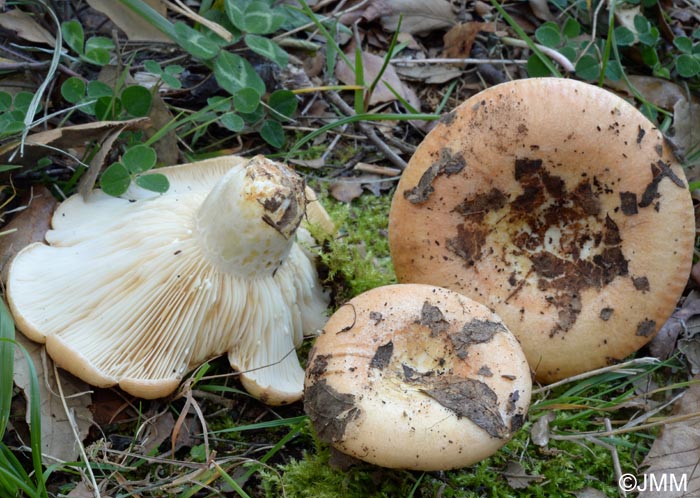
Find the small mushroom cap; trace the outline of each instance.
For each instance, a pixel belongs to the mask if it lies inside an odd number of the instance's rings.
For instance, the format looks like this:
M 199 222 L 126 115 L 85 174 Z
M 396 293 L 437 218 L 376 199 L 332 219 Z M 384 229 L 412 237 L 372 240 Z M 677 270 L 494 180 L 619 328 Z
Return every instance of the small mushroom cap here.
M 694 216 L 685 176 L 659 130 L 630 104 L 604 89 L 572 80 L 544 78 L 512 81 L 488 89 L 472 97 L 442 119 L 415 152 L 399 183 L 390 212 L 389 239 L 392 258 L 399 282 L 431 283 L 453 289 L 481 302 L 498 313 L 520 341 L 539 382 L 551 382 L 621 360 L 647 343 L 671 314 L 686 283 L 691 264 L 694 238 Z
M 321 440 L 354 457 L 383 467 L 422 470 L 443 470 L 470 465 L 496 452 L 523 424 L 531 394 L 531 378 L 526 359 L 517 341 L 498 317 L 484 306 L 448 289 L 418 284 L 400 284 L 372 289 L 352 299 L 331 316 L 312 349 L 306 371 L 304 406 Z
M 306 204 L 304 182 L 290 169 L 260 156 L 250 159 L 231 156 L 156 170 L 170 180 L 170 189 L 163 196 L 134 187 L 121 199 L 96 191 L 87 200 L 76 194 L 57 207 L 45 243 L 32 244 L 21 250 L 11 263 L 7 281 L 8 302 L 19 329 L 32 340 L 46 343 L 47 350 L 58 365 L 94 385 L 102 387 L 117 385 L 133 395 L 146 398 L 164 397 L 174 391 L 185 373 L 214 357 L 227 353 L 231 365 L 241 372 L 241 381 L 251 394 L 270 404 L 286 404 L 302 397 L 304 372 L 294 351 L 306 336 L 316 334 L 326 319 L 327 298 L 318 280 L 312 259 L 296 241 L 296 233 L 310 237 L 300 225 Z

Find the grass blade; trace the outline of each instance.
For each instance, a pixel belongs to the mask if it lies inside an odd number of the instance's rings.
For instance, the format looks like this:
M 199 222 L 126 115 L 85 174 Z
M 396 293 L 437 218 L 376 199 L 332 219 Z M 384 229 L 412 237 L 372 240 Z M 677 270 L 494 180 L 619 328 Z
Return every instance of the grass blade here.
M 159 13 L 141 0 L 117 0 L 122 4 L 129 8 L 153 26 L 165 34 L 173 40 L 177 39 L 174 27 L 170 22 Z
M 48 498 L 47 490 L 43 472 L 42 461 L 41 426 L 41 403 L 38 379 L 36 370 L 32 360 L 28 352 L 21 344 L 17 344 L 24 355 L 28 366 L 30 381 L 29 409 L 30 411 L 30 442 L 32 463 L 34 468 L 34 478 L 36 482 L 36 488 L 40 496 Z
M 15 333 L 14 322 L 4 301 L 0 300 L 0 440 L 3 439 L 9 418 L 11 406 L 13 390 L 14 364 L 14 343 Z
M 306 421 L 308 417 L 304 415 L 300 416 L 287 419 L 275 420 L 262 422 L 224 429 L 210 432 L 212 434 L 217 434 L 235 432 L 273 428 L 285 426 L 292 426 Z
M 397 26 L 383 61 L 383 63 L 378 73 L 370 85 L 365 95 L 364 106 L 364 112 L 369 108 L 369 104 L 372 95 L 389 65 L 390 62 L 394 55 L 402 22 L 403 16 L 400 14 Z M 390 90 L 394 95 L 399 96 L 391 87 Z M 412 112 L 416 111 L 410 106 L 406 107 Z M 405 105 L 405 99 L 401 102 Z
M 354 91 L 354 106 L 356 114 L 361 114 L 367 111 L 364 105 L 365 100 L 364 87 L 365 83 L 364 78 L 364 63 L 361 50 L 358 45 L 355 49 L 355 58 L 354 60 L 355 64 L 354 68 L 355 72 L 355 85 L 361 88 Z
M 49 85 L 53 83 L 53 78 L 58 68 L 60 62 L 61 56 L 62 38 L 60 21 L 52 9 L 44 4 L 44 6 L 57 27 L 55 35 L 56 37 L 56 42 L 48 71 L 42 82 L 34 94 L 32 98 L 24 119 L 24 127 L 21 138 L 20 154 L 24 154 L 24 147 L 25 141 L 31 128 L 34 124 L 34 118 L 40 105 L 40 102 Z

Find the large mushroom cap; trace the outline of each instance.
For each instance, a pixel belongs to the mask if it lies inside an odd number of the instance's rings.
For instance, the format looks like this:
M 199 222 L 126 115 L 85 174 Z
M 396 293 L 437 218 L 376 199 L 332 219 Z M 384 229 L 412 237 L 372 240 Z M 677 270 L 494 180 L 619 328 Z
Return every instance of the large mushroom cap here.
M 497 316 L 484 306 L 447 289 L 417 284 L 403 284 L 376 288 L 355 297 L 333 314 L 314 345 L 307 368 L 304 406 L 321 440 L 356 458 L 385 467 L 421 470 L 443 470 L 466 466 L 485 458 L 499 449 L 523 423 L 531 395 L 530 369 L 518 342 Z
M 241 371 L 241 380 L 250 393 L 271 404 L 287 403 L 302 397 L 303 373 L 294 350 L 306 335 L 315 334 L 324 322 L 327 302 L 316 275 L 312 259 L 294 240 L 306 206 L 304 182 L 290 169 L 259 156 L 249 160 L 232 156 L 157 170 L 170 180 L 170 190 L 161 196 L 136 188 L 124 198 L 113 198 L 97 190 L 87 201 L 77 194 L 61 204 L 54 215 L 46 244 L 33 244 L 20 251 L 11 264 L 7 284 L 8 300 L 19 329 L 36 342 L 46 342 L 47 350 L 57 364 L 95 386 L 118 385 L 128 392 L 144 398 L 163 397 L 174 390 L 185 373 L 209 359 L 227 352 L 231 365 Z
M 390 214 L 389 238 L 392 257 L 399 282 L 433 283 L 458 291 L 494 309 L 519 339 L 539 381 L 549 382 L 618 361 L 647 343 L 673 310 L 686 282 L 691 263 L 694 235 L 693 210 L 684 174 L 658 129 L 630 104 L 606 90 L 572 80 L 546 78 L 514 81 L 495 86 L 474 96 L 443 118 L 415 152 L 397 187 Z

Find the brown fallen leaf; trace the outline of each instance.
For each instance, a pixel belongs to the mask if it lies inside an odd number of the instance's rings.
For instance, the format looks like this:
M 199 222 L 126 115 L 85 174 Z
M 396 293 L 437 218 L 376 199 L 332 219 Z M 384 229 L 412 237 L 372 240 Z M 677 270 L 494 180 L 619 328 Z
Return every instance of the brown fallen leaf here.
M 396 63 L 394 66 L 396 71 L 404 80 L 421 82 L 425 84 L 441 84 L 461 76 L 465 72 L 461 69 L 452 65 L 442 64 L 414 64 L 416 63 L 406 64 Z
M 93 8 L 103 13 L 116 25 L 123 30 L 129 40 L 134 41 L 144 41 L 174 43 L 170 38 L 141 17 L 125 5 L 120 2 L 112 0 L 88 0 L 88 4 Z M 144 0 L 144 2 L 164 16 L 168 13 L 165 8 L 161 3 L 160 0 Z
M 175 420 L 173 415 L 170 411 L 166 411 L 147 420 L 144 426 L 144 433 L 141 438 L 141 443 L 145 454 L 150 454 L 155 450 L 163 443 L 169 439 L 173 431 Z
M 549 411 L 535 421 L 530 430 L 530 437 L 532 442 L 537 446 L 546 447 L 548 444 L 550 437 L 549 425 L 556 417 L 555 412 Z
M 75 438 L 71 423 L 72 418 L 81 441 L 84 440 L 94 422 L 89 407 L 91 403 L 90 389 L 88 385 L 67 373 L 59 371 L 59 379 L 54 374 L 53 361 L 46 355 L 44 346 L 33 342 L 18 332 L 16 339 L 29 353 L 37 373 L 41 400 L 41 425 L 42 453 L 46 464 L 55 463 L 55 459 L 62 461 L 75 461 L 79 459 L 79 445 Z M 18 347 L 15 351 L 14 384 L 24 392 L 27 404 L 31 403 L 29 387 L 30 379 L 29 369 L 23 353 Z M 60 398 L 57 382 L 61 383 L 65 401 Z M 27 423 L 29 423 L 30 409 L 26 408 Z M 70 415 L 70 420 L 64 407 L 64 401 Z
M 92 193 L 96 181 L 100 172 L 105 164 L 105 160 L 116 140 L 123 131 L 124 127 L 119 128 L 110 129 L 105 132 L 101 138 L 97 141 L 100 146 L 99 150 L 95 153 L 90 162 L 87 171 L 82 175 L 78 184 L 78 190 L 84 199 L 88 199 Z
M 474 42 L 477 36 L 480 32 L 495 32 L 495 27 L 492 23 L 476 22 L 466 22 L 453 27 L 443 36 L 444 44 L 443 57 L 448 58 L 466 58 L 470 56 L 471 50 Z
M 10 260 L 23 248 L 33 242 L 43 242 L 46 231 L 50 228 L 51 218 L 55 209 L 57 202 L 48 190 L 42 186 L 36 186 L 22 201 L 22 205 L 26 207 L 9 222 L 2 230 L 7 234 L 0 236 L 0 278 L 5 281 Z
M 686 156 L 692 153 L 700 151 L 700 103 L 683 98 L 677 101 L 673 108 L 673 134 L 669 139 L 678 150 L 682 154 Z M 695 165 L 686 169 L 686 174 L 691 181 L 696 180 L 700 178 L 700 165 Z
M 404 85 L 392 65 L 388 66 L 384 72 L 380 81 L 374 90 L 370 98 L 369 103 L 371 105 L 397 100 L 396 96 L 388 89 L 391 88 L 404 98 L 411 105 L 418 110 L 420 110 L 420 101 L 410 87 Z M 380 73 L 384 62 L 383 58 L 373 54 L 362 52 L 363 76 L 366 85 L 370 85 Z M 349 66 L 341 59 L 336 66 L 336 75 L 339 80 L 346 84 L 355 84 L 356 80 L 354 67 L 355 61 L 355 53 L 352 51 L 347 54 L 353 67 Z
M 529 0 L 529 4 L 532 11 L 535 16 L 539 19 L 545 21 L 555 21 L 556 17 L 552 14 L 549 8 L 547 0 Z
M 686 486 L 667 486 L 663 491 L 654 489 L 650 486 L 646 486 L 646 490 L 639 493 L 638 498 L 666 498 L 700 496 L 700 436 L 700 382 L 691 385 L 680 400 L 676 403 L 674 415 L 678 416 L 683 415 L 694 416 L 686 420 L 672 424 L 664 425 L 660 436 L 656 438 L 649 453 L 642 464 L 647 469 L 643 471 L 650 483 L 649 476 L 653 474 L 657 484 L 664 478 L 666 483 L 671 483 L 671 475 L 677 484 L 685 482 Z M 638 479 L 639 485 L 643 487 L 643 483 Z M 696 377 L 695 381 L 700 381 L 700 377 Z
M 94 498 L 96 495 L 94 491 L 90 485 L 83 481 L 80 481 L 66 496 L 69 498 Z M 101 498 L 111 498 L 111 495 L 100 494 Z
M 655 105 L 664 109 L 672 109 L 679 100 L 686 98 L 686 93 L 681 86 L 668 80 L 661 78 L 651 76 L 635 75 L 629 75 L 628 79 L 631 84 L 646 100 Z M 629 98 L 634 97 L 626 82 L 621 80 L 616 81 L 608 80 L 605 85 L 623 94 Z
M 675 311 L 663 325 L 649 345 L 651 355 L 661 360 L 667 359 L 675 352 L 678 339 L 682 336 L 683 332 L 697 327 L 700 316 L 700 293 L 693 291 L 685 298 L 681 307 Z M 695 323 L 688 323 L 692 320 Z
M 528 474 L 524 468 L 520 463 L 513 461 L 508 461 L 506 468 L 502 472 L 502 474 L 511 488 L 515 490 L 524 489 L 528 487 L 533 483 L 543 481 L 545 476 Z
M 458 17 L 450 2 L 446 0 L 433 0 L 429 1 L 417 0 L 371 0 L 364 9 L 355 11 L 341 16 L 340 22 L 346 25 L 350 25 L 362 18 L 368 21 L 379 19 L 384 29 L 389 32 L 395 32 L 401 16 L 401 32 L 412 34 L 422 34 L 452 26 L 458 22 Z
M 18 9 L 13 9 L 0 14 L 0 26 L 16 33 L 21 38 L 30 42 L 46 44 L 52 47 L 56 45 L 56 40 L 49 32 L 36 22 L 32 16 Z
M 7 164 L 16 164 L 34 167 L 39 159 L 44 158 L 47 153 L 46 145 L 61 149 L 76 148 L 86 145 L 102 137 L 105 131 L 111 128 L 119 128 L 124 126 L 128 130 L 142 129 L 150 123 L 149 118 L 138 118 L 124 121 L 101 121 L 57 128 L 29 135 L 26 140 L 23 155 L 19 153 L 20 141 L 18 140 L 0 146 L 0 162 Z
M 348 203 L 362 195 L 363 191 L 362 185 L 360 182 L 353 179 L 336 179 L 331 185 L 330 190 L 330 194 L 337 200 Z

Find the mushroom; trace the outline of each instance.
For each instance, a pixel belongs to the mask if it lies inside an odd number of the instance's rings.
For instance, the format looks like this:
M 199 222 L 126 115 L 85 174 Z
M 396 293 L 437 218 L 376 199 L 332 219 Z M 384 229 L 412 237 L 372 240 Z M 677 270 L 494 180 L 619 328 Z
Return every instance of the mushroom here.
M 304 374 L 294 350 L 306 335 L 316 334 L 326 319 L 327 298 L 319 283 L 312 259 L 295 240 L 295 233 L 308 238 L 305 228 L 299 228 L 306 206 L 304 181 L 287 167 L 258 156 L 249 160 L 230 156 L 156 170 L 169 178 L 170 188 L 163 196 L 133 186 L 124 199 L 111 197 L 98 190 L 87 200 L 76 194 L 58 206 L 46 237 L 48 244 L 34 243 L 21 250 L 12 262 L 7 281 L 7 298 L 19 329 L 32 340 L 46 344 L 47 351 L 58 365 L 84 380 L 99 387 L 118 385 L 133 395 L 145 398 L 163 397 L 174 391 L 185 373 L 214 357 L 227 352 L 232 368 L 240 370 L 242 383 L 251 394 L 270 404 L 284 404 L 301 398 Z M 319 205 L 311 222 L 329 225 Z
M 547 383 L 619 361 L 647 343 L 673 311 L 688 279 L 693 250 L 694 234 L 693 210 L 684 174 L 659 130 L 628 102 L 603 89 L 573 80 L 542 78 L 508 82 L 480 92 L 443 117 L 419 147 L 402 176 L 392 202 L 389 226 L 390 249 L 398 281 L 441 285 L 480 301 L 498 313 L 519 339 L 538 381 Z
M 304 407 L 320 439 L 342 452 L 358 459 L 384 467 L 420 470 L 443 470 L 470 465 L 496 452 L 523 425 L 531 394 L 531 377 L 526 359 L 516 339 L 497 316 L 484 306 L 451 290 L 422 284 L 398 284 L 373 289 L 357 296 L 338 309 L 325 325 L 310 354 L 305 383 Z

